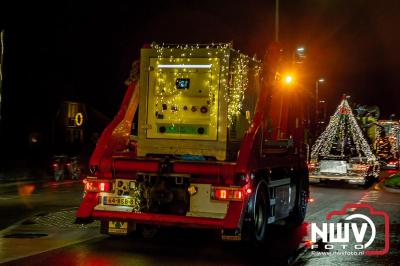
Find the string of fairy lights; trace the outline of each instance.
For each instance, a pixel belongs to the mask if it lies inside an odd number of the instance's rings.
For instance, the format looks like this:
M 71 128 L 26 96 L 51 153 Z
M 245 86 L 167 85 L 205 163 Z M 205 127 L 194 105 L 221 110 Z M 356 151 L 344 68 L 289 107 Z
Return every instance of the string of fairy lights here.
M 396 158 L 399 151 L 399 143 L 398 137 L 400 133 L 400 128 L 399 124 L 395 123 L 397 124 L 393 124 L 389 131 L 389 141 L 391 145 L 391 154 Z
M 248 86 L 249 64 L 250 60 L 255 60 L 232 49 L 231 43 L 191 44 L 187 44 L 177 45 L 152 43 L 151 47 L 156 50 L 157 56 L 157 65 L 167 62 L 183 66 L 190 63 L 195 60 L 198 55 L 197 50 L 204 49 L 212 68 L 219 68 L 219 77 L 215 77 L 211 76 L 212 71 L 210 71 L 207 83 L 209 95 L 208 96 L 211 107 L 210 110 L 210 118 L 216 118 L 218 108 L 217 101 L 218 103 L 219 88 L 226 93 L 222 96 L 226 102 L 228 107 L 228 126 L 232 125 L 234 118 L 240 114 L 242 110 L 245 93 Z M 182 93 L 176 91 L 173 81 L 187 74 L 190 70 L 183 68 L 179 70 L 174 70 L 175 79 L 168 79 L 164 72 L 159 67 L 156 71 L 156 105 L 166 102 L 169 105 L 173 105 L 177 106 Z M 209 82 L 213 78 L 219 78 L 219 82 Z M 231 57 L 232 52 L 237 53 L 239 56 Z M 261 68 L 257 66 L 256 73 L 260 72 Z
M 248 87 L 249 60 L 246 56 L 240 54 L 239 57 L 235 58 L 232 65 L 232 77 L 230 86 L 229 91 L 229 95 L 227 100 L 228 102 L 228 117 L 229 125 L 231 125 L 235 117 L 240 114 L 242 109 L 245 92 Z
M 311 159 L 318 160 L 318 156 L 328 156 L 332 154 L 332 148 L 334 143 L 341 146 L 341 155 L 344 156 L 345 137 L 346 133 L 350 135 L 356 147 L 357 154 L 360 158 L 364 156 L 366 157 L 368 162 L 375 162 L 376 158 L 364 136 L 350 107 L 346 98 L 344 98 L 337 108 L 328 125 L 324 132 L 322 133 L 313 146 L 311 152 Z
M 390 123 L 390 127 L 387 133 L 381 126 L 377 126 L 375 130 L 376 138 L 374 146 L 379 157 L 385 159 L 389 154 L 385 154 L 387 153 L 382 146 L 384 146 L 387 141 L 390 147 L 390 154 L 393 158 L 398 158 L 399 146 L 399 140 L 398 138 L 400 134 L 400 125 L 397 123 Z M 384 135 L 387 135 L 387 138 L 384 138 Z

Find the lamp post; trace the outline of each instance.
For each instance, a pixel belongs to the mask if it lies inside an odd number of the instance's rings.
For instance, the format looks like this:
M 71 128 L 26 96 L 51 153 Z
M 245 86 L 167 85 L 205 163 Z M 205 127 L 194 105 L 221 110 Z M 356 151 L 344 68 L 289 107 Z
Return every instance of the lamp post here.
M 275 42 L 278 42 L 279 40 L 279 0 L 275 0 Z
M 319 115 L 319 84 L 325 82 L 325 79 L 321 78 L 317 80 L 316 79 L 315 86 L 315 113 L 316 131 L 316 136 L 318 133 Z
M 3 63 L 4 45 L 4 31 L 3 29 L 0 33 L 0 121 L 1 119 L 1 113 L 2 99 L 2 95 L 3 77 Z
M 277 138 L 280 139 L 281 137 L 282 116 L 283 110 L 283 92 L 281 92 L 280 103 L 280 107 L 278 123 L 277 134 Z M 293 82 L 294 79 L 292 75 L 285 75 L 283 79 L 283 85 L 288 86 L 290 86 Z

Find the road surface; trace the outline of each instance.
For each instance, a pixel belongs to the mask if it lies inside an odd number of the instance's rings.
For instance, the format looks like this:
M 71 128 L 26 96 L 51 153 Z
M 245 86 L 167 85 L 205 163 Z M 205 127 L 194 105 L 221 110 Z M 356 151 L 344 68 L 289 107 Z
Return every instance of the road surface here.
M 271 226 L 269 241 L 266 247 L 253 247 L 252 245 L 235 242 L 220 242 L 213 231 L 181 229 L 163 229 L 152 239 L 129 237 L 109 237 L 98 234 L 98 223 L 82 226 L 73 224 L 74 219 L 73 214 L 80 201 L 82 194 L 82 184 L 69 182 L 60 184 L 33 184 L 34 188 L 18 184 L 6 187 L 0 186 L 1 195 L 0 206 L 2 233 L 0 240 L 0 261 L 7 265 L 267 265 L 351 265 L 396 265 L 400 259 L 400 245 L 399 241 L 400 229 L 400 194 L 385 192 L 376 183 L 367 189 L 338 183 L 311 186 L 311 195 L 315 202 L 309 203 L 305 224 L 298 228 L 289 230 L 282 226 Z M 310 223 L 323 223 L 328 212 L 341 209 L 346 203 L 368 203 L 378 210 L 386 211 L 390 218 L 390 252 L 382 256 L 333 255 L 341 249 L 337 246 L 331 250 L 324 249 L 326 243 L 319 243 L 319 248 L 312 250 L 308 242 L 310 238 Z M 377 249 L 384 248 L 384 221 L 375 221 L 377 231 L 375 244 Z

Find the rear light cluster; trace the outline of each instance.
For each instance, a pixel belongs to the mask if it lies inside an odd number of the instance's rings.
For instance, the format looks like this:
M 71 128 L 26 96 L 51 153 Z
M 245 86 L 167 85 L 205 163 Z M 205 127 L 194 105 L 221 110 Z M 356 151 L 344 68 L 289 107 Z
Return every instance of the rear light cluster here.
M 313 171 L 316 167 L 317 165 L 314 163 L 309 163 L 308 165 L 308 169 L 309 171 Z
M 352 164 L 352 166 L 351 166 L 353 171 L 357 171 L 362 172 L 368 171 L 369 167 L 369 165 L 357 164 Z
M 393 165 L 394 166 L 398 164 L 398 161 L 390 161 L 386 164 L 391 165 Z
M 111 183 L 108 181 L 94 180 L 90 180 L 86 179 L 84 180 L 85 188 L 85 192 L 107 192 L 111 191 Z
M 215 200 L 219 200 L 236 201 L 242 201 L 244 198 L 244 193 L 241 187 L 213 187 L 211 193 L 211 198 Z

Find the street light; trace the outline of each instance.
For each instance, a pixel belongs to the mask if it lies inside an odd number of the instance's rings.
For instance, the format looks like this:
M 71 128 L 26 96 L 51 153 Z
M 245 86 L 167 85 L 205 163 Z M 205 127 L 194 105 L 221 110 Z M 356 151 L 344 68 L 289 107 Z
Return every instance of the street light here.
M 315 113 L 316 131 L 316 135 L 318 134 L 318 130 L 319 116 L 319 84 L 325 82 L 325 79 L 323 78 L 319 78 L 315 83 Z
M 289 75 L 288 75 L 284 77 L 284 83 L 288 85 L 292 83 L 293 81 L 293 76 Z

